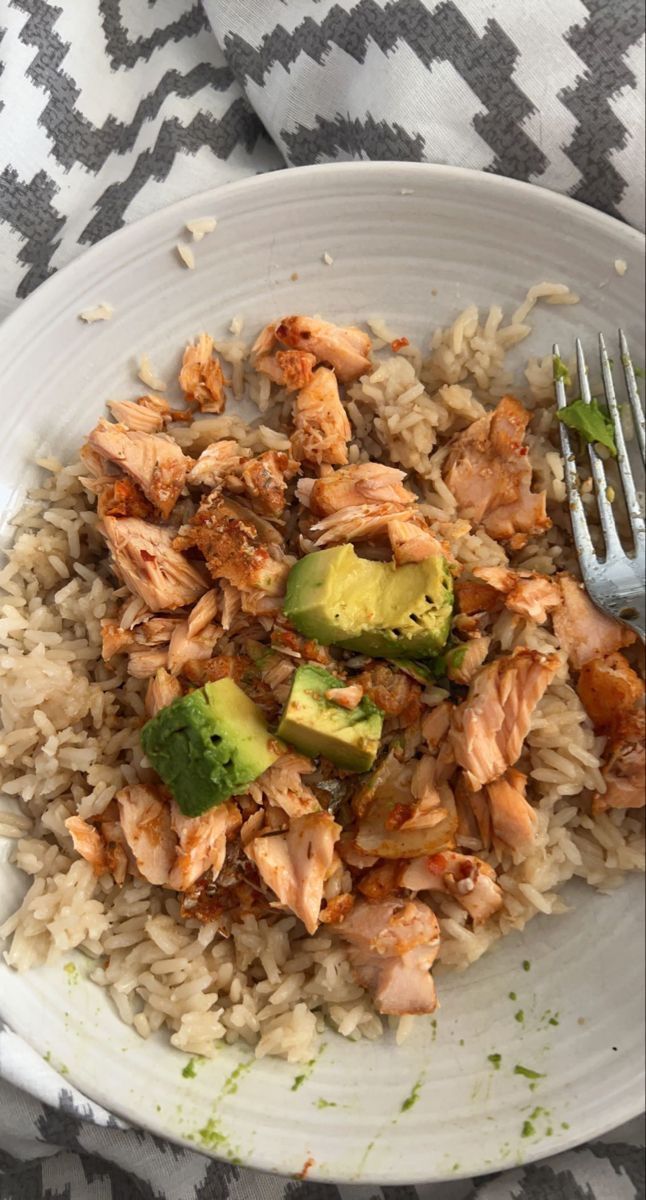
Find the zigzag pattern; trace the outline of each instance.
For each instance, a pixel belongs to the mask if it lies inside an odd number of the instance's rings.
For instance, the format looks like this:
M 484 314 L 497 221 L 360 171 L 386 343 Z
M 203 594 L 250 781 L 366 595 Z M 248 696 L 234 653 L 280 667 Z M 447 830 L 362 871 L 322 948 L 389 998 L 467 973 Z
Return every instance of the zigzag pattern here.
M 443 113 L 424 109 L 424 93 L 408 95 L 406 69 L 411 54 L 431 74 L 430 89 L 442 104 L 441 79 L 454 79 L 447 136 L 438 155 L 452 162 L 450 135 L 455 135 L 455 161 L 468 162 L 470 152 L 486 170 L 537 181 L 546 173 L 555 186 L 555 157 L 560 162 L 557 185 L 584 200 L 621 216 L 626 156 L 618 169 L 611 156 L 627 144 L 625 104 L 618 115 L 612 106 L 619 90 L 634 91 L 637 83 L 624 58 L 645 27 L 639 0 L 585 0 L 587 19 L 578 21 L 578 0 L 564 0 L 560 35 L 569 47 L 560 65 L 560 83 L 571 70 L 572 82 L 557 98 L 577 121 L 574 137 L 568 126 L 567 145 L 543 143 L 536 87 L 529 98 L 522 86 L 531 52 L 527 38 L 514 39 L 516 15 L 506 24 L 505 0 L 499 0 L 495 16 L 472 24 L 463 13 L 460 0 L 289 0 L 293 27 L 276 21 L 279 0 L 251 0 L 242 8 L 226 0 L 178 0 L 139 32 L 136 2 L 128 5 L 130 29 L 124 20 L 125 0 L 84 0 L 73 16 L 50 0 L 11 0 L 0 36 L 0 54 L 24 55 L 25 84 L 33 93 L 25 110 L 34 111 L 33 94 L 43 98 L 38 111 L 38 130 L 23 129 L 21 100 L 5 94 L 0 61 L 0 223 L 14 231 L 0 243 L 0 305 L 27 294 L 78 248 L 120 228 L 150 181 L 166 186 L 169 200 L 186 191 L 173 168 L 179 156 L 186 161 L 193 191 L 218 181 L 218 163 L 236 162 L 236 172 L 279 166 L 253 108 L 267 113 L 275 140 L 292 164 L 343 158 L 423 160 L 438 153 L 432 134 Z M 86 28 L 103 38 L 105 67 L 90 54 L 88 73 L 76 42 Z M 23 148 L 34 145 L 36 156 L 18 171 L 3 147 L 11 145 L 18 128 Z M 325 93 L 325 74 L 333 60 L 340 79 L 348 71 L 348 90 Z M 380 54 L 397 94 L 375 90 L 374 67 Z M 208 38 L 207 9 L 228 58 Z M 238 78 L 252 97 L 253 109 L 235 82 Z M 111 87 L 120 88 L 120 103 L 111 105 Z M 67 215 L 75 215 L 74 235 L 67 225 Z M 310 92 L 313 70 L 318 90 Z M 568 27 L 567 12 L 577 15 Z M 210 161 L 198 154 L 208 148 Z
M 184 38 L 193 36 L 201 30 L 208 28 L 208 23 L 203 9 L 199 1 L 188 11 L 165 27 L 156 29 L 153 34 L 147 37 L 140 36 L 131 41 L 122 22 L 120 0 L 99 0 L 99 6 L 106 43 L 106 49 L 113 67 L 132 67 L 142 59 L 148 60 L 155 50 L 162 48 L 171 41 L 177 42 Z
M 624 61 L 625 52 L 644 34 L 644 7 L 639 3 L 631 3 L 619 11 L 602 0 L 583 0 L 589 14 L 585 24 L 573 26 L 565 38 L 588 68 L 577 80 L 575 86 L 564 90 L 559 97 L 577 119 L 578 127 L 574 137 L 565 150 L 581 172 L 582 180 L 572 194 L 578 199 L 619 217 L 618 205 L 627 184 L 611 162 L 610 153 L 626 145 L 627 131 L 610 106 L 610 98 L 625 86 L 636 86 L 635 77 Z
M 52 256 L 60 244 L 59 235 L 65 223 L 65 217 L 51 203 L 58 188 L 43 170 L 39 171 L 29 183 L 23 182 L 13 168 L 6 167 L 0 175 L 0 221 L 6 221 L 26 240 L 18 255 L 20 262 L 29 265 L 29 269 L 19 283 L 16 294 L 20 299 L 26 296 L 54 272 L 50 265 Z
M 376 122 L 369 113 L 365 121 L 337 116 L 333 121 L 318 116 L 315 129 L 309 129 L 299 124 L 293 132 L 284 131 L 283 139 L 288 149 L 291 164 L 298 166 L 318 161 L 323 157 L 332 159 L 342 155 L 375 160 L 396 159 L 403 161 L 422 161 L 424 156 L 424 140 L 420 134 L 411 135 L 398 124 L 391 125 L 384 121 Z
M 233 75 L 214 42 L 209 54 L 205 12 L 192 0 L 178 4 L 179 15 L 146 37 L 131 35 L 122 22 L 120 0 L 96 0 L 96 24 L 107 41 L 105 118 L 99 124 L 83 111 L 83 95 L 97 86 L 94 78 L 86 79 L 76 61 L 75 78 L 66 69 L 70 46 L 57 27 L 62 11 L 48 0 L 13 0 L 13 9 L 27 18 L 13 33 L 14 44 L 35 51 L 26 68 L 26 83 L 44 96 L 38 122 L 47 139 L 50 155 L 30 178 L 2 159 L 3 136 L 0 126 L 0 227 L 8 224 L 23 242 L 17 252 L 12 241 L 10 266 L 13 294 L 22 299 L 53 272 L 61 254 L 70 258 L 75 246 L 99 239 L 123 225 L 130 205 L 151 179 L 159 183 L 166 180 L 178 156 L 194 157 L 201 148 L 209 149 L 215 163 L 235 157 L 237 172 L 255 150 L 264 169 L 277 164 L 268 149 L 261 123 L 234 82 Z M 109 112 L 112 80 L 134 98 L 130 119 Z M 72 242 L 66 235 L 66 216 L 71 211 L 88 211 L 88 218 Z M 164 70 L 155 69 L 155 54 L 170 45 L 178 45 L 177 64 L 167 69 L 168 57 L 163 57 Z M 214 181 L 205 161 L 195 175 L 194 191 Z M 65 177 L 74 170 L 76 183 L 72 195 Z
M 452 0 L 446 0 L 430 13 L 421 0 L 391 0 L 382 8 L 373 0 L 361 0 L 347 10 L 335 4 L 319 24 L 308 16 L 289 34 L 281 24 L 263 37 L 257 49 L 236 34 L 225 38 L 225 51 L 238 78 L 262 85 L 267 73 L 278 63 L 287 71 L 302 53 L 319 63 L 334 45 L 360 63 L 364 61 L 368 45 L 371 41 L 385 54 L 393 51 L 398 43 L 406 43 L 426 68 L 441 60 L 451 63 L 486 107 L 487 113 L 475 115 L 474 127 L 495 153 L 491 170 L 521 179 L 539 175 L 548 163 L 544 154 L 523 131 L 522 122 L 535 108 L 514 81 L 513 72 L 518 50 L 494 18 L 488 20 L 484 36 L 480 38 Z M 328 152 L 319 142 L 317 156 Z M 315 136 L 312 130 L 311 145 L 315 148 Z M 379 157 L 394 157 L 382 152 Z
M 219 159 L 227 159 L 238 144 L 243 144 L 249 152 L 255 147 L 259 134 L 258 120 L 245 100 L 239 96 L 219 121 L 200 111 L 186 127 L 174 118 L 164 122 L 153 146 L 141 154 L 124 180 L 107 188 L 96 204 L 97 214 L 85 227 L 79 241 L 92 243 L 113 232 L 124 224 L 124 215 L 131 201 L 149 179 L 163 180 L 169 172 L 178 153 L 184 151 L 193 154 L 203 146 L 208 146 Z
M 138 103 L 134 118 L 128 123 L 117 121 L 110 113 L 101 128 L 93 125 L 75 106 L 81 91 L 61 67 L 69 48 L 58 35 L 54 27 L 59 13 L 44 0 L 15 0 L 16 7 L 31 14 L 19 37 L 24 43 L 36 47 L 37 53 L 29 69 L 29 77 L 51 97 L 39 118 L 51 140 L 52 152 L 60 164 L 68 170 L 76 161 L 97 174 L 112 153 L 123 154 L 132 149 L 145 122 L 155 117 L 168 96 L 191 97 L 208 85 L 219 91 L 226 91 L 232 83 L 232 75 L 227 67 L 215 67 L 207 63 L 200 63 L 184 76 L 174 70 L 166 72 L 152 92 Z

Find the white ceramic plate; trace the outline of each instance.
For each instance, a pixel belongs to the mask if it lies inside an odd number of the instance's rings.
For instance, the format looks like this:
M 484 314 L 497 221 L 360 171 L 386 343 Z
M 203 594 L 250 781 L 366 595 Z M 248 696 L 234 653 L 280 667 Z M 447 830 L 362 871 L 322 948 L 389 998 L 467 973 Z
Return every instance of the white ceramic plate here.
M 144 350 L 162 375 L 174 376 L 183 342 L 202 328 L 221 333 L 232 314 L 242 313 L 249 331 L 290 311 L 316 312 L 348 322 L 379 313 L 401 332 L 420 338 L 471 301 L 502 303 L 510 312 L 536 280 L 565 280 L 582 298 L 580 306 L 540 310 L 528 352 L 548 353 L 555 337 L 567 348 L 577 332 L 602 329 L 612 341 L 619 322 L 628 330 L 638 362 L 642 354 L 643 241 L 637 233 L 589 209 L 530 186 L 452 168 L 391 164 L 350 164 L 285 172 L 239 183 L 176 205 L 110 237 L 40 288 L 0 329 L 2 463 L 2 507 L 10 514 L 30 482 L 29 460 L 44 446 L 71 456 L 109 397 L 137 395 L 133 365 Z M 465 974 L 442 979 L 437 1022 L 425 1021 L 399 1050 L 391 1041 L 351 1044 L 331 1034 L 301 1087 L 294 1084 L 302 1070 L 271 1059 L 256 1063 L 231 1081 L 241 1055 L 228 1048 L 186 1080 L 184 1055 L 170 1049 L 163 1035 L 144 1043 L 119 1022 L 103 993 L 85 978 L 73 985 L 62 964 L 20 976 L 0 967 L 0 1013 L 20 1035 L 66 1070 L 77 1087 L 115 1112 L 164 1135 L 256 1167 L 297 1174 L 311 1160 L 310 1178 L 391 1182 L 429 1181 L 482 1172 L 545 1155 L 598 1134 L 638 1113 L 643 1105 L 643 925 L 641 880 L 633 878 L 617 893 L 604 897 L 582 886 L 567 889 L 573 907 L 566 916 L 536 919 L 523 935 L 510 937 Z M 195 246 L 197 270 L 183 269 L 173 248 L 188 218 L 217 215 L 218 230 Z M 26 881 L 5 863 L 0 865 L 0 919 L 16 904 Z M 86 327 L 76 315 L 103 300 L 114 305 L 113 321 Z M 523 1124 L 537 1107 L 534 1136 L 522 1137 Z M 518 1063 L 541 1074 L 534 1082 L 512 1071 Z M 629 264 L 623 279 L 613 269 L 618 257 Z M 497 1072 L 487 1059 L 495 1052 L 503 1057 Z M 417 1103 L 401 1109 L 416 1087 Z

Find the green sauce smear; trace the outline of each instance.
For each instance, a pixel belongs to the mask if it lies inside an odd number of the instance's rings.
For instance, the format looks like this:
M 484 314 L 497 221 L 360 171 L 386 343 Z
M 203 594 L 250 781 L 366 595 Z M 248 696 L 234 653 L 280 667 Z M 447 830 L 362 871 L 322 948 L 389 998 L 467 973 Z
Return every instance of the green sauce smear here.
M 531 1080 L 537 1080 L 545 1077 L 545 1075 L 519 1064 L 515 1065 L 513 1073 L 524 1077 Z
M 414 1085 L 408 1097 L 401 1104 L 400 1112 L 403 1113 L 410 1110 L 418 1100 L 424 1080 L 423 1076 L 421 1076 Z

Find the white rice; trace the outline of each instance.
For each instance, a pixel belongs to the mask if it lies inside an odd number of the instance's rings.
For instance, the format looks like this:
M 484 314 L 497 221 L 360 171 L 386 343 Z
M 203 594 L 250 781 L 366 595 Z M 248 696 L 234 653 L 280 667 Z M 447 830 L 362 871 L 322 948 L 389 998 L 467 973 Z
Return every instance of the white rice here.
M 64 822 L 75 811 L 88 820 L 104 811 L 120 787 L 146 776 L 139 735 L 146 682 L 130 677 L 122 660 L 108 668 L 101 660 L 101 622 L 127 595 L 110 575 L 94 512 L 79 481 L 83 466 L 41 459 L 46 475 L 14 520 L 15 539 L 0 577 L 0 658 L 1 692 L 0 781 L 6 796 L 21 798 L 21 811 L 0 810 L 0 836 L 13 839 L 15 863 L 33 880 L 21 906 L 0 932 L 6 940 L 5 959 L 20 971 L 77 948 L 95 961 L 91 978 L 108 992 L 121 1019 L 145 1038 L 164 1026 L 174 1046 L 192 1054 L 214 1055 L 219 1042 L 244 1042 L 260 1057 L 274 1054 L 294 1062 L 309 1059 L 326 1022 L 345 1037 L 378 1037 L 386 1027 L 351 974 L 343 947 L 325 927 L 309 938 L 295 917 L 240 921 L 226 940 L 211 926 L 181 918 L 175 894 L 132 878 L 120 889 L 108 875 L 97 880 L 88 864 L 76 858 Z M 375 317 L 369 324 L 386 354 L 349 392 L 346 405 L 354 428 L 353 459 L 383 456 L 418 474 L 424 512 L 450 523 L 453 552 L 467 566 L 507 562 L 504 548 L 456 517 L 456 503 L 441 477 L 444 452 L 436 443 L 482 415 L 482 401 L 508 389 L 506 350 L 528 336 L 527 318 L 537 302 L 575 303 L 566 285 L 542 284 L 532 289 L 507 325 L 496 305 L 484 316 L 470 306 L 448 328 L 435 332 L 428 357 L 412 345 L 393 355 L 389 348 L 396 335 Z M 539 832 L 531 856 L 520 864 L 491 852 L 506 900 L 500 914 L 479 929 L 468 929 L 466 912 L 447 896 L 436 904 L 442 930 L 441 965 L 461 970 L 480 957 L 497 937 L 522 928 L 537 914 L 564 911 L 558 889 L 574 875 L 603 890 L 618 886 L 627 870 L 644 869 L 644 828 L 639 814 L 614 812 L 591 818 L 590 795 L 605 788 L 600 769 L 603 747 L 571 686 L 563 655 L 562 668 L 537 709 L 519 766 L 531 779 Z M 566 522 L 555 517 L 564 498 L 563 464 L 544 413 L 537 411 L 529 441 L 532 461 L 556 520 L 548 535 L 524 548 L 522 564 L 549 573 L 573 563 Z M 191 454 L 214 438 L 235 437 L 256 449 L 290 447 L 285 432 L 277 428 L 268 390 L 255 393 L 264 421 L 248 428 L 235 413 L 211 417 L 196 426 L 180 426 L 176 439 Z M 522 644 L 538 649 L 558 649 L 554 636 L 507 612 L 497 619 L 492 633 L 502 652 Z M 233 318 L 230 340 L 218 344 L 241 394 L 248 382 L 241 318 Z M 285 693 L 294 665 L 287 657 L 270 666 L 274 689 Z M 166 388 L 144 355 L 138 376 L 153 391 Z M 545 386 L 546 360 L 530 369 L 529 391 L 537 396 Z M 121 626 L 129 629 L 141 614 L 141 602 L 132 598 L 123 612 Z M 216 224 L 212 218 L 186 224 L 197 241 Z M 439 703 L 448 693 L 436 686 L 423 695 L 428 706 Z M 399 1022 L 398 1041 L 411 1029 L 412 1018 Z

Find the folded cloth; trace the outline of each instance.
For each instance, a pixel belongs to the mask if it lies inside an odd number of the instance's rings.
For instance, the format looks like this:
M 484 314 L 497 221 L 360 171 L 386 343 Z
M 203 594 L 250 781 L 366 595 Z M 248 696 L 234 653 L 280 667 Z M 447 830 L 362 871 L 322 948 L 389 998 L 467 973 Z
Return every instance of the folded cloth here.
M 643 223 L 643 11 L 638 0 L 545 0 L 530 7 L 511 0 L 485 5 L 473 0 L 288 0 L 138 0 L 16 0 L 0 2 L 0 317 L 84 247 L 160 206 L 231 179 L 288 165 L 356 158 L 444 162 L 511 175 L 568 193 L 636 225 Z M 145 1198 L 267 1200 L 340 1200 L 340 1188 L 290 1182 L 231 1167 L 129 1127 L 80 1094 L 10 1030 L 0 1026 L 0 1200 Z M 544 1162 L 481 1181 L 382 1191 L 391 1200 L 509 1200 L 630 1200 L 644 1193 L 642 1121 L 638 1121 L 602 1139 Z M 379 1188 L 342 1188 L 344 1199 L 379 1196 Z

